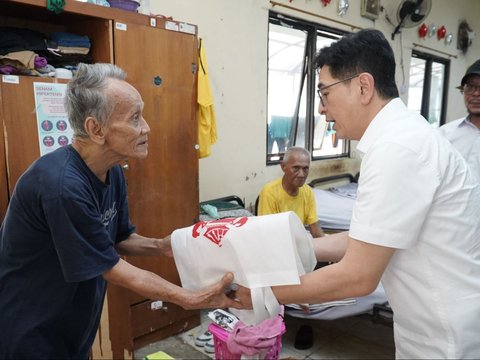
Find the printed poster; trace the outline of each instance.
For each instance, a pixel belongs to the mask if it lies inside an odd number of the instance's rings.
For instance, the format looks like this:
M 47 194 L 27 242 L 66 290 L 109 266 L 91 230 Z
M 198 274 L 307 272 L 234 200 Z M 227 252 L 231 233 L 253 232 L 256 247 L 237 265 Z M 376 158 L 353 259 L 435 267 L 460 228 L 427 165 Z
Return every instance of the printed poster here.
M 36 110 L 40 152 L 41 156 L 53 151 L 72 142 L 73 132 L 68 121 L 67 114 L 64 105 L 64 99 L 67 85 L 58 83 L 40 83 L 34 82 L 35 106 Z

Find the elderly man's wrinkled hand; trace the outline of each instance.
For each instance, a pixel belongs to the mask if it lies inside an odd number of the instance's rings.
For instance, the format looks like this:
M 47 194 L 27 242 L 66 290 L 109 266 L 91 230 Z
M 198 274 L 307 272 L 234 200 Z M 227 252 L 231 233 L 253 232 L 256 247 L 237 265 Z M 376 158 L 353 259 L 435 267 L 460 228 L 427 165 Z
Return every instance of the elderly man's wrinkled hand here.
M 251 301 L 249 296 L 247 297 L 238 298 L 237 294 L 239 291 L 243 294 L 244 289 L 249 290 L 235 284 L 232 284 L 233 278 L 233 273 L 226 273 L 219 282 L 196 292 L 192 292 L 190 299 L 184 307 L 187 309 L 230 308 L 243 309 L 251 309 L 252 307 Z M 232 290 L 238 287 L 237 291 Z

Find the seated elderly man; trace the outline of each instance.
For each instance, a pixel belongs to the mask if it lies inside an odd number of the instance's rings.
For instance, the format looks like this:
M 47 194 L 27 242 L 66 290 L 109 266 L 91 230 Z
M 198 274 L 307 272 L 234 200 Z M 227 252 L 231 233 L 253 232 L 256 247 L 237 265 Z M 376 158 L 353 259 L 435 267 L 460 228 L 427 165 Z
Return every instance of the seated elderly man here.
M 258 204 L 257 215 L 263 215 L 279 213 L 289 211 L 294 211 L 310 232 L 313 237 L 320 237 L 325 235 L 318 222 L 318 218 L 316 210 L 316 205 L 313 191 L 309 186 L 305 184 L 309 171 L 310 163 L 310 153 L 305 149 L 301 147 L 291 147 L 286 152 L 281 165 L 284 175 L 280 178 L 266 184 L 261 191 Z

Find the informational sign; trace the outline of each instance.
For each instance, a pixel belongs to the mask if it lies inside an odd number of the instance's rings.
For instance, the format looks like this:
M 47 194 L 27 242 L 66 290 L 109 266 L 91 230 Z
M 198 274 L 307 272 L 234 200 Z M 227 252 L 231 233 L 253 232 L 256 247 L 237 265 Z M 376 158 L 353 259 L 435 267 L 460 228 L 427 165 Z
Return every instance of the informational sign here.
M 35 102 L 40 150 L 40 155 L 44 155 L 60 147 L 71 144 L 73 136 L 73 131 L 70 127 L 64 105 L 64 100 L 67 84 L 51 83 L 40 83 L 34 82 L 34 88 Z

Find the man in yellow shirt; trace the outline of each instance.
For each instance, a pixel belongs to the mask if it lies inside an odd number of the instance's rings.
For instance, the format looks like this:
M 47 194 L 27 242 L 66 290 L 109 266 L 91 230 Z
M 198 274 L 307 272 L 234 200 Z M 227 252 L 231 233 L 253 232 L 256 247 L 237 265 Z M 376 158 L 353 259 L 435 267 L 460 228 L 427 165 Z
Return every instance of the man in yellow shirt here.
M 281 166 L 284 173 L 283 177 L 277 179 L 265 185 L 261 191 L 258 204 L 257 215 L 261 215 L 274 214 L 289 211 L 294 211 L 310 232 L 313 237 L 320 237 L 325 235 L 318 222 L 318 218 L 316 210 L 316 205 L 313 190 L 305 183 L 308 176 L 310 163 L 310 153 L 305 149 L 301 147 L 291 147 L 286 151 Z

